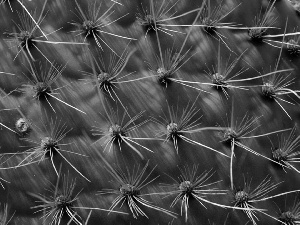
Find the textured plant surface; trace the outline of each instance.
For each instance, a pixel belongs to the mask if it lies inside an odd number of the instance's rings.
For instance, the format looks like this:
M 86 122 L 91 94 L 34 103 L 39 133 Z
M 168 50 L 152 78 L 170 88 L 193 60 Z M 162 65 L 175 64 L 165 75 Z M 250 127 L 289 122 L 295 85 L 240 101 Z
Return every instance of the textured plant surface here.
M 286 0 L 124 0 L 0 0 L 0 204 L 0 224 L 86 225 L 101 224 L 220 224 L 281 224 L 294 225 L 300 223 L 300 133 L 299 129 L 300 79 L 300 33 L 299 2 Z

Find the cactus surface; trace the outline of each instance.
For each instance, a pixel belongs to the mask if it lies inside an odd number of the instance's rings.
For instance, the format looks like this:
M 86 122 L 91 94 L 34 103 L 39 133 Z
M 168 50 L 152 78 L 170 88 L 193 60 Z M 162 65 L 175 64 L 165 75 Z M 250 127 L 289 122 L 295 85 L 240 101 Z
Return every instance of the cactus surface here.
M 0 213 L 0 225 L 42 224 L 46 225 L 147 224 L 151 225 L 164 224 L 226 225 L 237 224 L 278 224 L 295 225 L 300 223 L 300 133 L 299 128 L 300 74 L 300 3 L 294 0 L 72 0 L 0 0 Z

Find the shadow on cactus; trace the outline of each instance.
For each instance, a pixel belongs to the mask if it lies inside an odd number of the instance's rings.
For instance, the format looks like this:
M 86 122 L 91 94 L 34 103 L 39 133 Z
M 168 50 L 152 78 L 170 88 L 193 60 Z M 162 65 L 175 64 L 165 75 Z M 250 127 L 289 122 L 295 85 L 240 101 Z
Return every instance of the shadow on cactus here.
M 138 216 L 145 216 L 147 219 L 148 217 L 145 212 L 141 209 L 139 205 L 141 205 L 148 208 L 153 209 L 166 214 L 172 217 L 176 218 L 176 214 L 170 211 L 157 206 L 150 202 L 144 199 L 143 196 L 152 194 L 142 194 L 142 189 L 143 189 L 159 177 L 159 176 L 149 179 L 155 167 L 146 175 L 146 171 L 148 167 L 149 160 L 142 169 L 139 164 L 132 167 L 132 171 L 126 166 L 125 172 L 118 165 L 118 169 L 114 169 L 111 167 L 107 168 L 108 172 L 111 174 L 114 179 L 114 183 L 119 183 L 119 189 L 104 189 L 98 193 L 101 195 L 108 194 L 113 194 L 118 196 L 113 200 L 110 210 L 112 210 L 119 205 L 123 206 L 125 202 L 134 217 L 136 220 Z
M 63 150 L 64 146 L 70 145 L 70 143 L 63 143 L 63 140 L 72 129 L 68 129 L 65 123 L 63 124 L 61 120 L 53 119 L 51 118 L 48 125 L 44 124 L 44 129 L 42 129 L 29 122 L 28 119 L 26 122 L 30 124 L 35 133 L 39 137 L 39 141 L 34 140 L 29 138 L 22 138 L 20 139 L 33 144 L 36 146 L 22 152 L 12 153 L 5 153 L 2 155 L 10 157 L 4 162 L 8 162 L 13 159 L 17 159 L 19 162 L 17 166 L 3 167 L 6 169 L 18 168 L 31 165 L 36 163 L 40 163 L 48 159 L 50 160 L 54 170 L 58 177 L 59 174 L 56 167 L 54 162 L 56 157 L 60 156 L 64 161 L 68 164 L 81 176 L 88 181 L 90 180 L 84 176 L 66 157 L 63 153 L 67 153 L 84 157 L 88 156 L 64 149 Z M 21 162 L 19 156 L 22 156 Z
M 235 88 L 235 89 L 244 90 L 249 90 L 254 86 L 248 85 L 234 85 L 234 83 L 245 82 L 246 82 L 259 79 L 263 79 L 266 77 L 270 77 L 276 73 L 290 71 L 290 69 L 281 70 L 263 74 L 257 71 L 260 75 L 241 79 L 233 79 L 236 78 L 248 70 L 249 68 L 242 67 L 242 68 L 235 73 L 230 76 L 230 73 L 234 70 L 237 65 L 237 64 L 242 58 L 242 57 L 247 50 L 243 52 L 230 63 L 229 64 L 230 56 L 226 62 L 224 67 L 222 64 L 222 61 L 220 49 L 220 43 L 219 41 L 218 56 L 216 69 L 213 65 L 212 70 L 208 68 L 208 69 L 209 70 L 205 71 L 208 76 L 211 80 L 211 83 L 200 83 L 198 84 L 208 85 L 212 86 L 218 89 L 218 90 L 221 89 L 227 99 L 230 97 L 226 89 Z
M 228 12 L 223 13 L 224 9 L 223 0 L 214 8 L 212 10 L 211 4 L 211 0 L 204 0 L 200 8 L 186 13 L 186 14 L 194 11 L 199 10 L 200 16 L 201 17 L 196 17 L 196 21 L 191 25 L 180 25 L 162 24 L 158 24 L 159 26 L 166 27 L 191 27 L 193 26 L 198 27 L 202 27 L 206 34 L 218 40 L 220 39 L 226 46 L 227 48 L 231 50 L 224 40 L 226 37 L 217 31 L 217 28 L 228 29 L 240 29 L 233 23 L 224 23 L 220 22 L 225 18 L 237 8 L 241 3 L 228 10 Z M 217 37 L 213 36 L 216 34 Z M 179 17 L 178 15 L 176 18 Z
M 251 179 L 248 183 L 245 179 L 243 188 L 236 189 L 234 186 L 232 189 L 232 202 L 235 207 L 243 208 L 247 216 L 254 225 L 256 225 L 259 219 L 257 215 L 258 212 L 275 220 L 282 224 L 286 224 L 279 219 L 265 212 L 267 209 L 260 209 L 255 207 L 254 204 L 271 199 L 300 191 L 300 190 L 289 191 L 271 196 L 268 196 L 270 192 L 276 189 L 281 183 L 276 184 L 272 182 L 270 177 L 268 176 L 262 180 L 255 188 L 251 187 Z M 255 209 L 253 211 L 248 209 Z
M 141 2 L 141 7 L 138 7 L 138 11 L 136 14 L 136 18 L 139 24 L 144 27 L 145 31 L 145 37 L 146 39 L 148 33 L 151 34 L 158 31 L 162 32 L 170 36 L 173 36 L 172 32 L 173 33 L 179 33 L 184 34 L 183 32 L 176 30 L 166 28 L 169 26 L 178 27 L 182 25 L 171 25 L 166 23 L 166 22 L 183 17 L 194 12 L 196 12 L 199 10 L 198 8 L 179 15 L 175 15 L 176 11 L 175 12 L 171 12 L 175 7 L 179 0 L 177 0 L 174 4 L 170 1 L 165 0 L 159 1 L 150 0 L 150 9 L 145 8 Z
M 106 45 L 112 52 L 118 55 L 112 47 L 108 45 L 104 38 L 99 35 L 106 34 L 124 39 L 132 40 L 136 40 L 136 39 L 114 34 L 103 29 L 116 22 L 126 16 L 127 14 L 123 15 L 112 21 L 108 21 L 110 16 L 114 13 L 113 6 L 118 3 L 113 1 L 112 5 L 103 13 L 100 13 L 102 2 L 99 4 L 94 0 L 94 2 L 90 1 L 88 3 L 88 8 L 86 12 L 83 11 L 77 0 L 75 0 L 76 6 L 76 12 L 77 13 L 73 12 L 80 22 L 75 21 L 70 23 L 78 28 L 72 32 L 76 34 L 76 36 L 80 35 L 84 35 L 84 42 L 86 42 L 87 38 L 93 38 L 100 49 L 103 50 L 100 41 Z
M 296 197 L 295 200 L 292 207 L 291 207 L 287 210 L 286 211 L 282 211 L 280 210 L 278 218 L 280 221 L 288 225 L 295 225 L 300 223 L 300 204 L 299 200 L 297 201 Z
M 94 84 L 100 96 L 99 89 L 103 93 L 108 95 L 113 101 L 118 101 L 121 105 L 129 117 L 131 117 L 128 112 L 127 109 L 117 94 L 116 89 L 120 89 L 117 84 L 124 84 L 134 82 L 145 79 L 147 79 L 150 77 L 143 77 L 128 79 L 128 77 L 135 73 L 135 71 L 122 75 L 123 71 L 127 64 L 129 60 L 131 55 L 136 51 L 135 49 L 129 52 L 127 50 L 128 44 L 119 58 L 114 54 L 110 54 L 109 59 L 109 63 L 105 63 L 102 53 L 97 50 L 98 56 L 97 58 L 90 53 L 89 57 L 90 57 L 90 67 L 93 72 L 81 71 L 84 74 L 92 79 L 80 79 L 87 84 Z M 102 102 L 104 100 L 100 97 Z
M 167 88 L 173 81 L 185 87 L 189 87 L 200 91 L 205 92 L 204 90 L 198 88 L 189 84 L 193 84 L 194 82 L 185 81 L 179 78 L 174 78 L 174 76 L 180 69 L 185 64 L 189 61 L 189 59 L 193 57 L 197 52 L 188 57 L 187 56 L 191 49 L 189 49 L 184 53 L 182 54 L 183 50 L 194 25 L 196 21 L 200 15 L 202 9 L 200 9 L 184 40 L 179 51 L 173 49 L 173 47 L 170 49 L 169 47 L 164 53 L 162 50 L 160 41 L 157 29 L 156 32 L 156 36 L 158 44 L 159 54 L 155 54 L 155 58 L 157 66 L 154 66 L 147 62 L 146 62 L 150 71 L 156 76 L 159 83 Z
M 293 69 L 278 70 L 279 64 L 281 57 L 283 48 L 284 40 L 283 40 L 278 59 L 276 62 L 274 72 L 267 78 L 263 79 L 263 85 L 258 86 L 260 87 L 261 86 L 262 95 L 268 99 L 271 100 L 275 101 L 290 119 L 292 120 L 291 116 L 289 114 L 286 109 L 285 109 L 281 103 L 282 102 L 287 103 L 291 105 L 295 105 L 294 103 L 283 98 L 281 97 L 285 96 L 289 96 L 292 101 L 296 101 L 290 97 L 290 95 L 294 95 L 297 99 L 300 99 L 300 97 L 298 94 L 299 90 L 293 90 L 289 88 L 294 82 L 295 78 L 290 78 L 291 72 Z M 288 74 L 284 74 L 282 73 L 287 73 L 288 71 Z
M 299 134 L 297 137 L 296 132 L 296 127 L 294 127 L 291 131 L 289 135 L 286 137 L 282 134 L 279 143 L 279 145 L 276 149 L 272 143 L 272 156 L 273 160 L 277 161 L 284 168 L 282 169 L 288 168 L 300 173 L 299 169 L 298 169 L 292 164 L 296 164 L 300 163 L 299 154 L 300 156 L 300 151 L 297 151 L 297 149 L 300 145 L 300 138 Z
M 205 72 L 210 79 L 211 79 L 211 83 L 198 83 L 204 85 L 208 85 L 214 87 L 218 90 L 221 90 L 224 94 L 227 100 L 230 97 L 227 91 L 227 89 L 234 88 L 244 90 L 250 90 L 242 86 L 236 86 L 231 83 L 246 81 L 256 79 L 260 77 L 261 76 L 257 77 L 242 79 L 238 79 L 234 80 L 234 79 L 249 69 L 247 68 L 242 68 L 231 76 L 230 74 L 235 68 L 245 52 L 247 51 L 245 51 L 242 53 L 230 63 L 229 64 L 230 56 L 226 62 L 225 65 L 226 66 L 222 65 L 222 61 L 220 47 L 220 39 L 219 41 L 218 54 L 217 63 L 216 67 L 214 66 L 213 65 L 211 70 L 208 66 L 206 71 Z
M 211 6 L 211 0 L 206 0 L 208 1 L 204 1 L 205 3 L 203 10 L 202 10 L 200 18 L 194 26 L 201 27 L 208 36 L 213 38 L 218 41 L 221 40 L 224 45 L 231 51 L 232 51 L 230 47 L 228 45 L 225 40 L 228 38 L 216 30 L 218 29 L 240 29 L 237 25 L 232 22 L 220 22 L 224 19 L 229 15 L 237 8 L 242 4 L 240 3 L 224 12 L 225 4 L 223 4 L 223 0 L 222 0 L 216 4 L 218 5 L 213 8 Z
M 186 107 L 180 113 L 178 104 L 176 110 L 167 102 L 168 112 L 167 116 L 162 110 L 163 115 L 158 118 L 151 117 L 152 121 L 162 128 L 156 131 L 156 137 L 165 142 L 172 141 L 175 149 L 178 155 L 179 150 L 178 145 L 178 141 L 182 140 L 193 145 L 197 145 L 218 153 L 226 157 L 230 157 L 225 154 L 217 150 L 203 144 L 199 142 L 186 137 L 186 135 L 190 134 L 194 134 L 200 132 L 208 130 L 216 130 L 220 131 L 223 128 L 215 127 L 199 127 L 201 123 L 199 121 L 201 118 L 201 116 L 197 116 L 200 110 L 195 107 L 195 102 L 196 104 L 199 94 L 192 104 L 188 103 Z M 165 137 L 164 140 L 160 138 Z
M 234 117 L 234 113 L 232 108 L 230 123 L 229 121 L 228 123 L 228 127 L 223 129 L 225 130 L 220 132 L 220 135 L 222 139 L 222 142 L 230 144 L 233 142 L 238 142 L 249 134 L 255 130 L 260 126 L 258 123 L 260 117 L 255 117 L 251 116 L 247 113 L 243 116 L 240 122 L 238 122 L 237 118 L 235 121 Z
M 290 74 L 286 75 L 283 75 L 279 72 L 275 74 L 269 79 L 263 82 L 262 91 L 263 96 L 271 100 L 274 100 L 280 107 L 290 119 L 292 119 L 288 112 L 287 111 L 283 106 L 281 102 L 287 103 L 291 105 L 295 105 L 296 104 L 283 98 L 280 96 L 286 96 L 291 94 L 295 96 L 296 98 L 300 99 L 300 98 L 299 94 L 300 90 L 293 90 L 289 88 L 294 82 L 295 78 L 290 78 Z M 290 100 L 294 101 L 293 99 Z
M 284 47 L 285 47 L 290 56 L 294 56 L 295 57 L 299 56 L 300 52 L 299 37 L 300 32 L 296 30 L 299 28 L 294 28 L 292 33 L 286 33 L 286 31 L 288 24 L 288 20 L 286 20 L 286 23 L 284 33 L 282 34 L 267 35 L 264 37 L 269 38 L 277 38 L 282 37 L 282 39 L 281 41 L 270 39 L 266 39 L 263 41 L 274 47 L 280 49 Z M 286 36 L 288 40 L 289 41 L 285 41 Z
M 52 64 L 47 72 L 44 68 L 40 62 L 39 67 L 40 65 L 39 71 L 35 68 L 33 64 L 30 63 L 30 77 L 24 74 L 27 78 L 32 84 L 23 84 L 21 90 L 24 93 L 28 92 L 32 95 L 33 99 L 38 100 L 41 104 L 44 100 L 56 114 L 56 111 L 50 102 L 50 99 L 54 99 L 75 110 L 84 114 L 86 114 L 85 112 L 75 107 L 60 99 L 57 95 L 61 95 L 57 91 L 69 85 L 67 85 L 55 88 L 51 87 L 55 85 L 61 76 L 66 66 L 61 66 L 56 68 L 56 66 Z
M 34 58 L 31 53 L 30 49 L 35 48 L 40 52 L 42 51 L 37 47 L 36 43 L 43 40 L 38 39 L 45 36 L 43 33 L 42 35 L 38 34 L 38 28 L 43 21 L 44 18 L 43 15 L 45 7 L 45 3 L 38 20 L 35 23 L 28 14 L 23 11 L 22 13 L 18 12 L 17 11 L 20 22 L 20 24 L 15 23 L 16 27 L 18 31 L 14 31 L 13 33 L 7 33 L 11 38 L 6 41 L 10 43 L 12 49 L 13 48 L 17 48 L 18 51 L 14 59 L 16 59 L 19 54 L 25 49 L 25 52 L 29 55 L 32 60 L 34 60 Z M 37 17 L 36 12 L 36 10 L 32 17 Z M 47 1 L 44 2 L 46 3 Z
M 270 2 L 265 12 L 263 14 L 262 11 L 262 7 L 259 12 L 259 13 L 254 19 L 254 26 L 249 28 L 248 33 L 249 36 L 251 41 L 255 43 L 261 43 L 264 41 L 265 37 L 267 34 L 267 30 L 270 28 L 275 28 L 274 25 L 276 23 L 277 17 L 273 16 L 272 13 L 274 13 L 274 4 L 277 2 L 275 1 L 271 4 Z
M 181 203 L 181 216 L 184 212 L 186 223 L 188 220 L 188 216 L 189 200 L 194 199 L 198 202 L 205 208 L 204 202 L 205 203 L 216 206 L 226 209 L 241 210 L 246 210 L 244 208 L 236 205 L 232 206 L 225 205 L 217 203 L 210 201 L 205 198 L 210 195 L 212 196 L 227 195 L 229 190 L 221 190 L 212 186 L 222 181 L 209 182 L 214 173 L 210 171 L 205 171 L 198 175 L 198 165 L 193 165 L 192 169 L 191 167 L 186 166 L 182 168 L 179 168 L 180 172 L 178 179 L 172 178 L 174 177 L 167 175 L 175 182 L 172 184 L 161 184 L 161 186 L 172 190 L 168 191 L 164 191 L 156 194 L 161 195 L 166 195 L 166 197 L 176 195 L 170 206 L 173 207 L 179 202 Z M 254 209 L 249 208 L 247 211 L 252 212 L 260 209 Z
M 206 208 L 203 202 L 210 204 L 221 207 L 225 207 L 223 205 L 216 203 L 210 201 L 206 199 L 207 196 L 226 195 L 228 191 L 226 190 L 220 190 L 212 186 L 222 181 L 208 182 L 212 177 L 214 173 L 210 171 L 205 171 L 198 175 L 198 165 L 193 165 L 192 169 L 187 166 L 183 167 L 184 168 L 179 168 L 180 172 L 180 176 L 176 179 L 171 176 L 169 176 L 174 182 L 174 184 L 160 184 L 164 188 L 172 189 L 169 191 L 164 191 L 158 195 L 166 195 L 166 197 L 176 195 L 170 206 L 173 207 L 179 202 L 181 206 L 181 215 L 184 213 L 186 223 L 188 220 L 188 216 L 189 200 L 194 199 L 198 201 L 202 206 Z
M 177 52 L 172 49 L 167 49 L 165 52 L 160 54 L 160 56 L 156 55 L 155 56 L 157 66 L 154 69 L 154 66 L 147 62 L 148 67 L 150 71 L 157 79 L 158 83 L 165 87 L 166 88 L 172 84 L 172 82 L 175 82 L 187 87 L 188 87 L 205 92 L 203 90 L 185 83 L 189 83 L 190 82 L 186 81 L 174 77 L 175 75 L 185 63 L 187 63 L 190 58 L 194 55 L 196 54 L 196 53 L 191 56 L 187 57 L 188 54 L 190 50 L 188 50 L 183 54 L 181 56 L 181 52 Z
M 46 190 L 49 194 L 43 194 L 27 193 L 38 200 L 36 202 L 41 204 L 30 208 L 35 209 L 39 209 L 34 213 L 43 212 L 42 220 L 43 218 L 43 225 L 46 221 L 50 221 L 49 225 L 50 224 L 57 225 L 64 224 L 63 219 L 68 217 L 69 222 L 66 224 L 70 224 L 72 222 L 78 225 L 87 225 L 92 212 L 92 210 L 107 211 L 115 213 L 124 214 L 128 214 L 122 212 L 109 210 L 100 208 L 93 208 L 87 207 L 77 206 L 76 202 L 78 201 L 80 193 L 84 190 L 82 189 L 74 195 L 74 191 L 77 183 L 75 179 L 70 180 L 69 173 L 66 175 L 61 175 L 61 168 L 60 166 L 59 174 L 55 185 L 50 182 L 50 187 Z M 77 210 L 91 210 L 84 222 L 80 222 L 84 220 L 79 216 Z
M 0 224 L 3 225 L 8 225 L 13 218 L 13 217 L 15 213 L 15 211 L 13 214 L 9 219 L 8 214 L 8 204 L 4 204 L 3 209 L 2 213 L 1 211 L 0 214 Z
M 23 9 L 22 13 L 17 12 L 20 22 L 20 24 L 15 23 L 16 28 L 14 28 L 14 32 L 6 33 L 10 38 L 6 39 L 7 42 L 10 43 L 11 48 L 17 48 L 17 53 L 14 59 L 16 59 L 21 52 L 23 52 L 27 58 L 27 54 L 32 61 L 36 61 L 35 60 L 31 52 L 33 48 L 37 50 L 51 65 L 52 63 L 41 50 L 38 46 L 38 43 L 51 44 L 68 44 L 74 45 L 78 44 L 81 45 L 86 43 L 68 42 L 57 42 L 48 40 L 48 36 L 52 34 L 57 31 L 57 30 L 47 34 L 44 33 L 40 27 L 41 24 L 47 15 L 43 16 L 47 1 L 46 0 L 44 4 L 40 14 L 37 21 L 33 18 L 37 18 L 36 11 L 31 15 L 24 5 L 19 1 L 18 2 L 22 5 Z M 40 39 L 44 37 L 46 40 Z
M 270 135 L 290 130 L 292 129 L 286 129 L 278 130 L 262 134 L 256 135 L 249 135 L 259 127 L 260 127 L 259 120 L 260 117 L 249 116 L 248 113 L 245 114 L 240 122 L 238 124 L 238 120 L 234 120 L 234 103 L 233 101 L 232 106 L 230 124 L 228 121 L 228 127 L 224 127 L 223 130 L 219 133 L 222 139 L 225 144 L 230 144 L 231 148 L 230 165 L 230 173 L 231 187 L 233 190 L 234 185 L 233 178 L 233 159 L 235 155 L 234 150 L 235 152 L 235 146 L 239 147 L 255 155 L 263 158 L 280 165 L 278 162 L 252 149 L 241 142 L 242 139 L 252 139 L 262 137 L 266 137 Z
M 296 0 L 289 0 L 289 2 L 293 7 L 298 16 L 300 16 L 300 3 Z
M 90 69 L 91 67 L 92 72 L 81 71 L 86 75 L 92 78 L 92 80 L 86 79 L 81 79 L 87 83 L 96 83 L 96 87 L 100 89 L 103 93 L 108 93 L 111 98 L 115 101 L 115 98 L 119 99 L 114 90 L 114 88 L 117 88 L 116 84 L 118 83 L 119 76 L 123 71 L 127 64 L 130 57 L 134 52 L 133 51 L 129 53 L 125 49 L 122 54 L 117 60 L 116 54 L 110 54 L 110 59 L 108 65 L 104 63 L 103 55 L 99 52 L 99 57 L 95 58 L 91 53 L 89 57 L 92 57 Z M 121 78 L 126 77 L 132 74 L 133 72 L 121 77 Z
M 299 32 L 286 33 L 286 31 L 288 23 L 288 19 L 286 19 L 286 23 L 284 31 L 282 34 L 268 34 L 267 31 L 270 28 L 277 29 L 281 29 L 273 26 L 276 23 L 277 17 L 273 16 L 274 10 L 275 9 L 274 5 L 276 2 L 276 0 L 271 4 L 269 3 L 265 13 L 261 16 L 262 10 L 263 9 L 260 10 L 259 15 L 256 16 L 254 20 L 254 27 L 250 27 L 248 31 L 248 34 L 250 38 L 250 41 L 257 44 L 266 43 L 271 46 L 277 48 L 281 48 L 282 50 L 283 45 L 286 45 L 289 53 L 292 55 L 297 55 L 297 51 L 299 48 L 297 35 L 299 35 Z M 284 42 L 284 38 L 287 36 L 292 36 L 288 42 Z M 282 41 L 273 40 L 273 38 L 277 38 L 278 37 L 283 37 Z
M 138 146 L 148 151 L 153 153 L 152 150 L 138 143 L 136 140 L 152 140 L 155 138 L 136 138 L 131 136 L 131 134 L 137 134 L 139 128 L 143 125 L 149 121 L 145 120 L 141 122 L 137 123 L 136 122 L 141 119 L 144 112 L 141 112 L 130 118 L 126 122 L 125 118 L 127 113 L 125 111 L 120 119 L 118 114 L 118 110 L 115 112 L 111 107 L 109 113 L 108 111 L 106 119 L 109 126 L 106 128 L 94 126 L 92 130 L 94 136 L 103 136 L 93 143 L 94 144 L 100 141 L 102 146 L 104 146 L 104 151 L 108 150 L 109 153 L 114 147 L 114 144 L 118 146 L 121 152 L 123 143 L 130 147 L 129 148 L 135 152 L 143 159 L 144 157 L 142 154 L 134 145 Z
M 40 17 L 38 20 L 38 22 L 33 18 L 36 17 L 36 12 L 34 12 L 34 15 L 31 15 L 31 14 L 26 7 L 20 0 L 17 0 L 13 2 L 18 2 L 21 6 L 23 10 L 23 14 L 25 10 L 25 12 L 26 12 L 32 21 L 36 26 L 36 28 L 40 30 L 40 31 L 47 40 L 46 34 L 42 31 L 42 30 L 39 25 L 41 25 L 38 23 L 42 22 L 42 18 L 41 17 L 42 15 L 48 0 L 45 0 L 45 4 L 44 2 Z M 0 5 L 3 4 L 8 3 L 9 6 L 12 12 L 13 12 L 13 11 L 10 0 L 1 0 Z M 20 15 L 19 13 L 19 17 L 20 19 Z M 29 22 L 28 20 L 27 22 Z
M 74 191 L 76 186 L 76 179 L 70 180 L 69 175 L 61 175 L 61 170 L 60 168 L 58 177 L 55 185 L 50 182 L 50 186 L 47 190 L 48 194 L 43 194 L 27 193 L 31 196 L 37 199 L 36 203 L 40 205 L 37 205 L 30 208 L 34 209 L 39 209 L 34 213 L 43 212 L 44 215 L 40 218 L 43 219 L 43 224 L 50 220 L 49 224 L 58 225 L 62 224 L 64 222 L 61 222 L 66 216 L 77 225 L 82 225 L 81 218 L 77 216 L 76 210 L 74 207 L 78 198 L 78 197 L 82 190 L 74 195 Z

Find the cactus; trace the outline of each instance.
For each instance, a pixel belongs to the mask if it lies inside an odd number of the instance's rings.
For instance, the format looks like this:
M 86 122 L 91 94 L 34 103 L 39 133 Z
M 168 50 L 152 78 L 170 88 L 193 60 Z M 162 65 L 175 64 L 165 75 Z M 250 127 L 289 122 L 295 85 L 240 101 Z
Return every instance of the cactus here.
M 87 225 L 100 224 L 223 224 L 281 224 L 292 225 L 300 223 L 299 179 L 300 129 L 298 125 L 300 96 L 299 67 L 300 46 L 299 17 L 299 1 L 293 0 L 169 0 L 40 0 L 0 0 L 0 91 L 0 224 Z

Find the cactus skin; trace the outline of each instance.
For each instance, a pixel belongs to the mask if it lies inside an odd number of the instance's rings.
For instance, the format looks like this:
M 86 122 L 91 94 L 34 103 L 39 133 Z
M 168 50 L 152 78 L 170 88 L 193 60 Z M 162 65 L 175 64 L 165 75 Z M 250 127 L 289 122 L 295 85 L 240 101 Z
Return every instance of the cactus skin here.
M 299 115 L 300 91 L 300 45 L 298 31 L 300 2 L 293 0 L 181 0 L 91 0 L 44 0 L 40 1 L 0 0 L 0 181 L 0 224 L 80 224 L 84 225 L 103 224 L 225 224 L 299 224 L 299 209 L 300 169 L 298 156 L 300 151 Z

